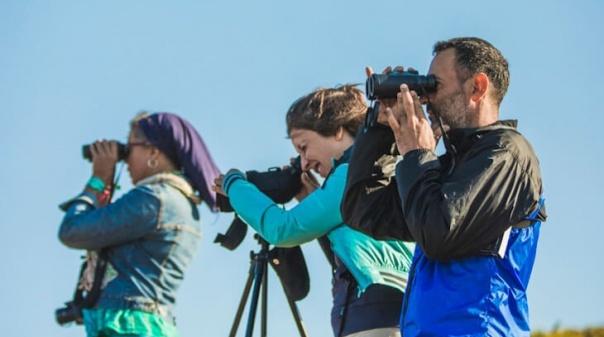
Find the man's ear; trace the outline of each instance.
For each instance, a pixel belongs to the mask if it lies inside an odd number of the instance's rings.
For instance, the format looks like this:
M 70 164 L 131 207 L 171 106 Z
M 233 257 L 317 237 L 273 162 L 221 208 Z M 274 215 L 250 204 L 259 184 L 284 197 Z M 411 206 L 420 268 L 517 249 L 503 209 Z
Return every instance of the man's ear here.
M 479 73 L 473 77 L 473 87 L 471 97 L 470 97 L 473 102 L 477 102 L 485 98 L 490 82 L 486 74 L 484 73 Z

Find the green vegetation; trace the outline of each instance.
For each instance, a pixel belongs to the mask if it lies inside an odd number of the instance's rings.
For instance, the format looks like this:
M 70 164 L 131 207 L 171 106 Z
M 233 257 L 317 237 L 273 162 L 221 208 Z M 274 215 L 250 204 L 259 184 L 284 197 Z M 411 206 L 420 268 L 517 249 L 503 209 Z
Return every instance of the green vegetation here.
M 591 327 L 593 328 L 588 328 L 581 330 L 556 329 L 551 332 L 546 332 L 536 331 L 531 334 L 531 337 L 604 337 L 604 327 Z

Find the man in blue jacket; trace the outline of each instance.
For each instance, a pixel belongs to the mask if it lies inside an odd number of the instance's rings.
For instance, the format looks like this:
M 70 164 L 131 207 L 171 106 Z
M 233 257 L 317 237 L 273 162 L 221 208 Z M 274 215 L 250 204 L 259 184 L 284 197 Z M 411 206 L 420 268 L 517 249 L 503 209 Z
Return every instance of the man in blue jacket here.
M 543 190 L 538 159 L 530 144 L 516 129 L 516 120 L 502 121 L 498 119 L 499 107 L 509 85 L 508 63 L 500 52 L 488 42 L 478 38 L 456 38 L 435 43 L 434 56 L 428 75 L 434 76 L 436 85 L 428 91 L 417 93 L 402 83 L 395 102 L 382 101 L 383 108 L 378 121 L 389 126 L 379 124 L 358 134 L 350 163 L 342 209 L 344 223 L 376 238 L 412 240 L 417 244 L 401 315 L 401 331 L 404 336 L 530 336 L 526 291 L 535 257 L 541 222 L 546 218 L 543 202 Z M 403 159 L 395 165 L 395 178 L 388 180 L 383 157 L 392 157 L 393 142 Z M 447 152 L 439 158 L 434 152 L 438 139 L 442 134 Z M 430 122 L 424 114 L 422 104 L 426 104 Z

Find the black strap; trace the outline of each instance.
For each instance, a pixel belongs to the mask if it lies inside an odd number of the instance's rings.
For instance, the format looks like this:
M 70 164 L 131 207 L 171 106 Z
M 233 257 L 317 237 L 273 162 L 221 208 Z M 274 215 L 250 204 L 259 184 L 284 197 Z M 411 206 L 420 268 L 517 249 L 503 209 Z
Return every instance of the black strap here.
M 350 293 L 355 288 L 357 284 L 354 278 L 347 269 L 346 269 L 341 276 L 347 283 L 346 291 L 344 295 L 345 296 L 343 305 L 340 312 L 338 333 L 338 337 L 342 336 L 342 330 L 345 324 Z M 331 248 L 331 243 L 327 235 L 324 235 L 316 239 L 317 240 L 327 259 L 332 269 L 332 272 L 336 278 L 337 276 L 335 275 L 338 264 L 336 262 L 336 256 Z
M 340 312 L 340 318 L 339 316 L 340 322 L 338 332 L 338 337 L 342 336 L 342 331 L 345 325 L 347 314 L 347 309 L 349 302 L 349 298 L 351 293 L 357 285 L 356 281 L 352 275 L 346 275 L 348 276 L 343 276 L 347 283 L 347 285 L 344 302 Z M 349 272 L 347 269 L 346 273 L 349 274 Z
M 316 239 L 318 242 L 328 261 L 332 269 L 332 274 L 336 269 L 335 256 L 332 250 L 331 249 L 331 244 L 329 238 L 325 235 L 324 235 Z
M 91 308 L 96 302 L 100 294 L 103 278 L 106 270 L 107 264 L 106 250 L 102 250 L 98 252 L 97 262 L 95 270 L 95 274 L 93 284 L 91 290 L 84 295 L 84 291 L 77 286 L 74 295 L 73 303 L 80 308 Z M 80 273 L 80 280 L 87 266 L 87 262 L 83 262 Z
M 93 284 L 91 290 L 85 293 L 84 289 L 79 289 L 79 283 L 88 265 L 87 261 L 84 262 L 81 267 L 78 280 L 72 303 L 80 309 L 85 308 L 91 308 L 96 302 L 101 292 L 101 288 L 107 265 L 107 253 L 106 249 L 101 249 L 97 254 L 97 260 Z M 122 164 L 116 176 L 115 171 L 115 166 L 113 175 L 115 179 L 113 179 L 113 183 L 110 187 L 109 203 L 112 198 L 124 165 Z
M 107 254 L 105 250 L 101 250 L 98 254 L 97 263 L 95 271 L 95 275 L 93 285 L 91 289 L 87 294 L 82 307 L 85 308 L 89 308 L 93 306 L 100 295 L 102 283 L 105 273 L 107 265 Z

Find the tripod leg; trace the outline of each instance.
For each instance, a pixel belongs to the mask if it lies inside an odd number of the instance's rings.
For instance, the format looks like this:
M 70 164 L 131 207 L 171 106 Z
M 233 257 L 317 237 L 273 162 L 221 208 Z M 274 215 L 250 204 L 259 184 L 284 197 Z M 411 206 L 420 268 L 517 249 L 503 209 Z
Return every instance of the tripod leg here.
M 231 337 L 235 337 L 245 307 L 254 279 L 254 273 L 255 267 L 254 263 L 252 263 L 249 270 L 248 277 L 240 302 L 233 324 L 229 336 Z
M 267 335 L 267 308 L 268 296 L 267 298 L 268 292 L 268 273 L 266 261 L 265 259 L 264 269 L 264 273 L 262 295 L 262 302 L 261 325 L 261 337 L 266 337 Z
M 252 289 L 252 298 L 249 311 L 245 337 L 252 337 L 256 313 L 260 292 L 262 290 L 262 305 L 261 312 L 262 316 L 261 327 L 261 337 L 267 336 L 268 273 L 268 242 L 261 240 L 262 248 L 259 253 L 251 253 L 251 265 L 249 270 L 248 277 L 232 328 L 229 337 L 235 337 L 245 305 L 251 289 Z M 289 297 L 285 288 L 284 291 L 301 337 L 307 337 L 308 333 L 303 325 L 298 309 L 294 301 Z
M 252 300 L 251 300 L 248 318 L 248 323 L 245 337 L 251 337 L 253 333 L 254 324 L 258 301 L 259 295 L 261 288 L 262 283 L 265 282 L 266 268 L 266 259 L 265 257 L 258 259 L 258 255 L 254 260 L 254 283 L 252 293 Z
M 295 302 L 289 298 L 289 296 L 285 293 L 288 303 L 296 324 L 301 337 L 308 337 L 308 333 L 305 328 L 302 321 L 298 308 Z

